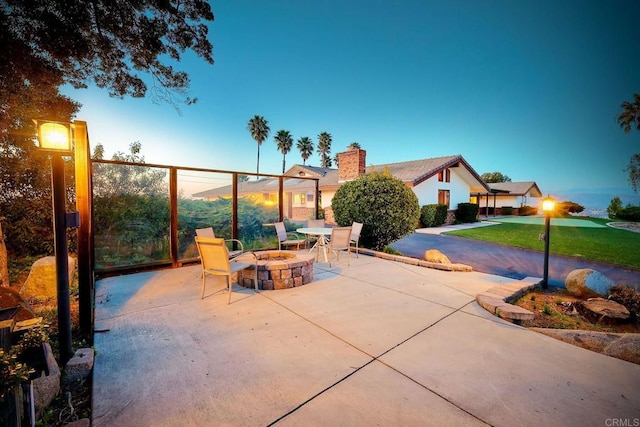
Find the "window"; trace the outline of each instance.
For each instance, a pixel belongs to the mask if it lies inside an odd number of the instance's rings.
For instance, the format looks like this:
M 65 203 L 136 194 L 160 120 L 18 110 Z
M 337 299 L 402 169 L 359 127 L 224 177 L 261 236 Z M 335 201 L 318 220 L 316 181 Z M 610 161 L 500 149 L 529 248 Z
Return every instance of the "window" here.
M 298 193 L 293 195 L 293 203 L 297 205 L 305 205 L 307 196 L 306 193 Z
M 450 191 L 448 190 L 438 190 L 438 203 L 446 205 L 448 208 L 450 205 Z
M 306 204 L 306 195 L 305 193 L 301 193 L 300 196 L 300 202 L 302 205 Z
M 438 181 L 441 182 L 450 182 L 450 171 L 449 169 L 445 169 L 438 172 Z

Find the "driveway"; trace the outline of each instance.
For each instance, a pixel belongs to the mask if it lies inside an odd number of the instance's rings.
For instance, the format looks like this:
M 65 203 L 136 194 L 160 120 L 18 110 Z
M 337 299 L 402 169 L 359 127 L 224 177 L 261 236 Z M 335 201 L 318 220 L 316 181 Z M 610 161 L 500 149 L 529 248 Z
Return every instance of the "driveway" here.
M 437 249 L 446 255 L 452 262 L 466 264 L 472 266 L 475 271 L 517 279 L 521 279 L 528 276 L 543 277 L 544 253 L 535 251 L 511 247 L 487 242 L 440 234 L 429 234 L 416 232 L 390 245 L 405 255 L 422 259 L 426 250 L 431 249 Z M 549 285 L 564 287 L 564 283 L 567 276 L 572 270 L 587 268 L 598 271 L 618 284 L 636 285 L 640 284 L 640 271 L 613 265 L 550 254 L 549 261 Z

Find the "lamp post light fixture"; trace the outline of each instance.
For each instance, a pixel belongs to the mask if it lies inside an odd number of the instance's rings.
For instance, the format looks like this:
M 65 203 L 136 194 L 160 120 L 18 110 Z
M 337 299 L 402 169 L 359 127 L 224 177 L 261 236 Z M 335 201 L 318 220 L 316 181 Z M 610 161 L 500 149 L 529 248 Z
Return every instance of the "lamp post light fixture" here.
M 555 201 L 548 196 L 542 201 L 542 206 L 545 217 L 545 225 L 544 240 L 545 244 L 544 257 L 544 265 L 542 286 L 543 290 L 548 288 L 548 270 L 549 258 L 550 236 L 550 218 L 551 214 L 554 210 L 555 206 Z
M 71 147 L 72 140 L 71 123 L 40 120 L 36 120 L 39 148 L 51 156 L 52 180 L 52 197 L 56 275 L 57 295 L 59 347 L 61 362 L 65 363 L 72 356 L 71 335 L 68 256 L 67 235 L 66 193 L 63 156 L 72 156 Z

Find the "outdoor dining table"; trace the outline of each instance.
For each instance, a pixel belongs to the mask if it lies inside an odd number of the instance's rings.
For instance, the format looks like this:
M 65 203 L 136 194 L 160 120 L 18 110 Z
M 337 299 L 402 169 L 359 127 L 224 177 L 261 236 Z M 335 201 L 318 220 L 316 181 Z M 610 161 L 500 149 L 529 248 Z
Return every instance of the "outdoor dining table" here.
M 319 256 L 320 249 L 322 249 L 324 256 L 325 262 L 328 262 L 327 248 L 328 238 L 332 233 L 332 228 L 324 227 L 308 227 L 306 228 L 298 228 L 296 231 L 301 234 L 312 236 L 317 236 L 317 240 L 313 247 L 309 250 L 309 254 L 315 248 L 317 252 L 316 260 L 318 260 Z

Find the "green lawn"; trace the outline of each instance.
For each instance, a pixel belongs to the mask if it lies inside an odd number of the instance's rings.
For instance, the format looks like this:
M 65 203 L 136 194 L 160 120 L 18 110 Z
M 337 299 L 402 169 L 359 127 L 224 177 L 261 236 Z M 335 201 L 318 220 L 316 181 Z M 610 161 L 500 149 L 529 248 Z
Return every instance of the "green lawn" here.
M 604 228 L 594 228 L 563 226 L 554 226 L 552 218 L 550 230 L 550 253 L 563 255 L 618 265 L 640 268 L 640 233 L 608 227 Z M 539 235 L 545 230 L 543 225 L 503 223 L 498 225 L 449 232 L 445 234 L 503 244 L 518 247 L 544 251 L 544 242 L 539 240 Z M 589 218 L 590 220 L 601 224 L 605 224 L 611 220 L 593 218 Z

